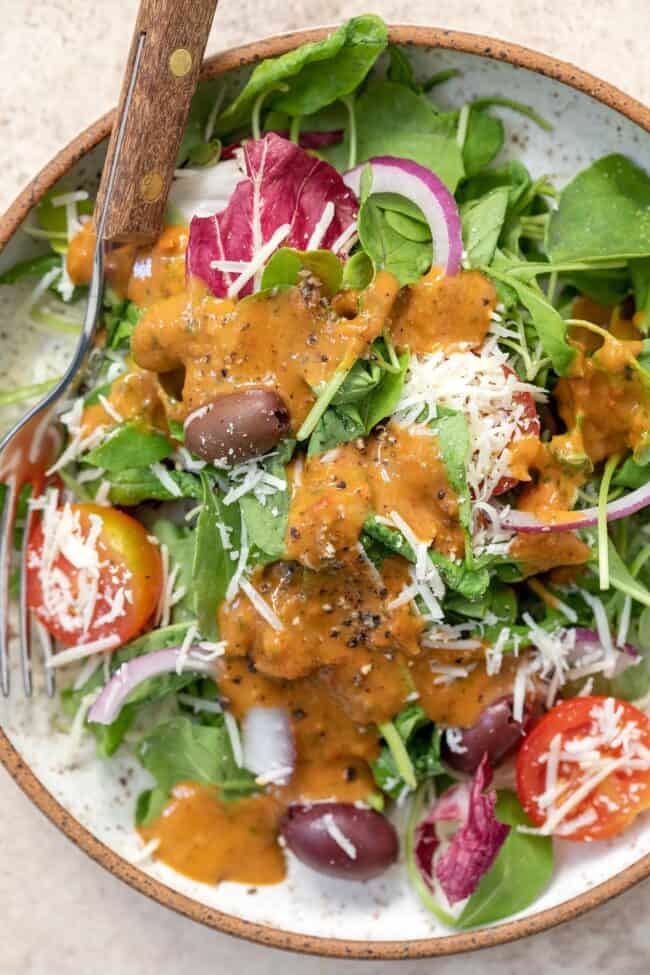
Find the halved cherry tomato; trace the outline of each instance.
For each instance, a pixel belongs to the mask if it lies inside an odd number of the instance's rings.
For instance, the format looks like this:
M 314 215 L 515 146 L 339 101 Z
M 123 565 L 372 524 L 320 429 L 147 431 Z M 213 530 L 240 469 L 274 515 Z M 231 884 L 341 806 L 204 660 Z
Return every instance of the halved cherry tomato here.
M 581 697 L 565 701 L 556 706 L 543 717 L 524 741 L 517 758 L 517 790 L 522 806 L 535 825 L 540 826 L 553 817 L 552 809 L 558 809 L 584 786 L 586 794 L 564 816 L 555 834 L 572 841 L 587 841 L 605 839 L 621 832 L 643 811 L 650 808 L 650 770 L 647 757 L 650 746 L 650 717 L 626 701 L 602 697 Z M 608 745 L 597 745 L 598 756 L 589 769 L 581 767 L 577 762 L 560 760 L 557 773 L 557 783 L 562 789 L 550 807 L 540 808 L 539 799 L 546 791 L 548 759 L 553 740 L 559 735 L 563 752 L 574 749 L 581 739 L 602 737 L 595 715 L 607 702 L 612 702 L 617 716 L 617 727 L 635 726 L 640 756 L 633 761 L 636 768 L 626 768 L 624 764 L 613 770 L 588 791 L 585 783 L 606 769 L 607 765 L 623 756 L 622 746 L 615 733 Z M 576 824 L 575 829 L 570 828 L 573 820 Z
M 52 526 L 60 525 L 60 543 L 56 544 L 52 558 L 51 532 L 45 537 L 43 518 L 36 518 L 29 540 L 27 555 L 27 605 L 52 635 L 66 645 L 85 643 L 116 635 L 121 645 L 139 633 L 152 616 L 160 598 L 163 581 L 161 556 L 156 545 L 149 540 L 145 529 L 138 521 L 117 509 L 89 504 L 70 504 L 67 508 L 59 507 L 50 515 Z
M 520 434 L 524 437 L 539 437 L 541 428 L 535 401 L 531 393 L 524 391 L 520 391 L 513 394 L 513 403 L 523 407 L 523 413 L 519 425 Z M 503 477 L 497 484 L 492 493 L 492 497 L 505 493 L 515 487 L 520 482 L 514 477 Z M 504 371 L 508 374 L 514 374 L 513 370 L 508 367 L 504 367 Z

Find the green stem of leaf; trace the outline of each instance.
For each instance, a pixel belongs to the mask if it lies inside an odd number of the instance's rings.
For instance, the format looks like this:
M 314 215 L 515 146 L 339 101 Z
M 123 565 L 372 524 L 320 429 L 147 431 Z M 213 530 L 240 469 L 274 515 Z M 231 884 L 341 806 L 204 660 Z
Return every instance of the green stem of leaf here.
M 348 140 L 349 146 L 348 165 L 347 169 L 351 169 L 356 166 L 357 156 L 357 128 L 356 119 L 355 100 L 354 95 L 349 95 L 341 99 L 345 105 L 348 113 Z
M 54 332 L 78 335 L 82 327 L 82 322 L 74 322 L 69 318 L 55 314 L 43 308 L 36 306 L 30 310 L 29 316 L 34 323 Z
M 457 69 L 447 69 L 436 73 L 422 84 L 422 91 L 425 93 L 453 78 L 458 76 L 461 72 Z
M 292 118 L 290 128 L 289 137 L 291 142 L 295 144 L 299 144 L 299 138 L 302 120 L 301 116 L 296 116 Z
M 457 144 L 462 153 L 466 141 L 470 117 L 471 111 L 471 105 L 465 104 L 461 109 L 459 115 L 458 127 L 456 137 Z
M 567 324 L 573 326 L 580 327 L 600 336 L 605 340 L 611 340 L 618 341 L 612 333 L 601 327 L 587 320 L 579 319 L 568 319 Z M 628 364 L 639 373 L 646 383 L 650 384 L 650 372 L 643 367 L 632 353 L 629 353 Z
M 0 391 L 0 406 L 5 406 L 15 404 L 45 394 L 55 385 L 60 381 L 62 377 L 56 376 L 41 383 L 26 385 L 12 390 Z
M 262 137 L 261 121 L 261 114 L 264 103 L 269 95 L 275 91 L 287 92 L 289 89 L 288 85 L 281 83 L 277 83 L 264 90 L 256 99 L 253 105 L 251 117 L 251 131 L 254 139 L 259 139 Z
M 348 367 L 340 368 L 336 370 L 319 395 L 296 435 L 296 440 L 301 441 L 306 440 L 312 433 L 331 402 L 331 401 L 343 383 L 350 370 Z
M 392 722 L 385 722 L 378 725 L 379 730 L 382 736 L 385 740 L 389 748 L 397 769 L 401 777 L 408 786 L 414 791 L 417 786 L 417 781 L 414 768 L 403 740 L 399 733 Z
M 607 507 L 610 484 L 614 473 L 620 459 L 618 454 L 610 457 L 605 466 L 599 490 L 598 507 L 598 523 L 597 536 L 598 546 L 599 580 L 601 590 L 608 590 L 610 586 L 609 569 Z
M 502 97 L 496 96 L 477 99 L 471 105 L 478 109 L 493 107 L 500 107 L 509 109 L 528 118 L 545 131 L 553 131 L 553 125 L 535 111 L 532 107 L 518 101 Z

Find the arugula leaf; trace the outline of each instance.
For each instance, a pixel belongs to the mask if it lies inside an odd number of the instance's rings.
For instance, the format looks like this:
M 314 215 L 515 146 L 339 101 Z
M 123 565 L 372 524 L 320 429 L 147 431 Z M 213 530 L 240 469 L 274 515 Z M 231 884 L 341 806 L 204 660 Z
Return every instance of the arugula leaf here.
M 167 674 L 151 678 L 135 688 L 117 718 L 110 725 L 86 724 L 95 737 L 98 757 L 109 758 L 118 748 L 134 721 L 140 705 L 153 702 L 181 689 L 193 681 L 194 675 L 187 673 L 181 675 Z M 140 655 L 180 644 L 189 626 L 185 623 L 152 631 L 121 648 L 111 656 L 110 671 L 113 675 L 123 664 Z M 94 673 L 80 689 L 66 688 L 61 693 L 62 709 L 67 716 L 74 717 L 85 696 L 103 686 L 104 682 L 103 670 Z
M 509 191 L 507 187 L 497 187 L 479 199 L 468 202 L 461 207 L 462 230 L 468 263 L 473 267 L 491 264 L 504 223 L 509 200 Z
M 646 336 L 650 331 L 650 258 L 630 260 L 629 267 L 634 296 L 639 328 Z
M 153 500 L 165 501 L 174 500 L 179 496 L 172 494 L 148 467 L 138 467 L 112 473 L 103 478 L 110 483 L 109 499 L 112 504 L 129 507 L 137 505 L 144 501 Z M 177 486 L 181 497 L 199 500 L 201 496 L 201 485 L 198 477 L 183 471 L 169 470 L 168 473 Z
M 286 554 L 285 540 L 290 500 L 290 492 L 286 466 L 291 458 L 295 447 L 295 440 L 285 440 L 278 447 L 272 456 L 264 462 L 264 468 L 271 474 L 285 481 L 286 487 L 267 496 L 264 506 L 253 494 L 243 496 L 239 503 L 247 531 L 249 542 L 257 548 L 264 556 L 264 562 L 281 558 Z
M 466 176 L 471 177 L 481 172 L 495 157 L 500 151 L 504 142 L 504 126 L 501 120 L 473 107 L 470 112 L 465 140 L 463 145 L 462 156 Z
M 105 321 L 107 328 L 107 344 L 112 349 L 129 346 L 136 325 L 145 311 L 132 302 L 126 301 L 112 308 L 111 312 L 105 315 Z
M 551 215 L 547 235 L 547 251 L 554 262 L 578 260 L 588 261 L 650 257 L 650 175 L 630 160 L 619 154 L 611 154 L 600 159 L 578 174 L 561 192 L 558 209 Z
M 548 885 L 552 876 L 554 862 L 552 841 L 550 837 L 542 837 L 519 832 L 516 827 L 520 825 L 532 825 L 522 808 L 514 792 L 498 791 L 495 813 L 498 820 L 512 827 L 491 868 L 482 878 L 454 926 L 461 928 L 481 926 L 494 922 L 522 910 L 534 901 Z
M 536 290 L 513 275 L 499 269 L 501 263 L 496 261 L 485 269 L 486 273 L 503 283 L 516 293 L 518 299 L 527 309 L 531 316 L 532 322 L 538 335 L 545 353 L 550 357 L 555 371 L 562 376 L 569 370 L 576 352 L 568 343 L 566 338 L 567 326 L 559 313 L 548 301 L 541 292 Z
M 231 131 L 247 123 L 254 103 L 262 93 L 276 89 L 269 97 L 269 105 L 276 110 L 292 116 L 310 115 L 353 92 L 364 79 L 387 43 L 387 30 L 383 20 L 373 15 L 364 15 L 350 20 L 322 41 L 306 44 L 279 57 L 265 60 L 255 68 L 244 89 L 222 114 L 217 121 L 216 129 L 218 133 Z M 288 92 L 278 92 L 279 83 L 288 86 Z
M 406 754 L 408 769 L 400 768 L 399 753 L 387 743 L 383 747 L 377 759 L 372 762 L 372 770 L 375 781 L 382 791 L 393 798 L 397 798 L 407 784 L 411 787 L 430 779 L 444 771 L 440 759 L 441 735 L 419 705 L 408 705 L 391 722 L 380 726 L 380 733 L 385 734 L 390 729 L 391 734 L 398 737 Z M 408 782 L 404 777 L 405 770 L 407 776 Z
M 650 606 L 650 592 L 645 585 L 632 575 L 621 558 L 612 540 L 608 538 L 609 581 L 612 587 L 646 606 Z
M 205 146 L 205 131 L 209 116 L 219 96 L 224 81 L 220 78 L 201 82 L 198 86 L 191 102 L 188 118 L 184 130 L 176 164 L 179 168 Z
M 386 270 L 393 274 L 402 285 L 414 283 L 431 267 L 433 256 L 432 241 L 417 242 L 404 236 L 389 223 L 386 214 L 371 196 L 362 203 L 359 213 L 358 222 L 359 238 L 363 249 L 372 262 L 375 270 Z
M 179 569 L 175 587 L 185 589 L 185 595 L 171 608 L 171 622 L 175 623 L 195 619 L 192 591 L 192 567 L 194 555 L 195 543 L 194 531 L 188 527 L 177 525 L 168 519 L 158 519 L 152 525 L 151 532 L 167 547 L 172 565 L 177 565 Z
M 389 155 L 414 160 L 437 174 L 453 193 L 464 174 L 462 155 L 455 136 L 456 117 L 439 115 L 426 97 L 415 93 L 404 85 L 389 81 L 377 81 L 371 83 L 356 101 L 357 135 L 357 163 L 363 162 L 376 156 Z M 346 169 L 349 151 L 349 141 L 347 133 L 343 143 L 324 150 L 321 154 L 339 168 Z
M 83 461 L 97 467 L 103 468 L 111 473 L 121 472 L 139 466 L 146 466 L 165 459 L 174 451 L 168 437 L 154 431 L 150 431 L 131 422 L 127 422 L 115 429 L 100 445 L 84 455 Z
M 300 278 L 300 273 L 304 270 L 308 271 L 322 283 L 328 296 L 335 295 L 341 288 L 343 272 L 340 260 L 329 250 L 301 251 L 290 248 L 282 248 L 275 252 L 265 267 L 261 281 L 262 290 L 298 285 Z
M 504 187 L 508 189 L 509 205 L 510 210 L 519 205 L 521 200 L 525 197 L 532 184 L 532 180 L 528 171 L 524 164 L 517 160 L 511 160 L 503 166 L 485 170 L 468 179 L 458 190 L 458 199 L 461 204 L 473 200 L 479 199 L 495 189 Z
M 219 721 L 207 726 L 196 723 L 186 716 L 177 716 L 159 725 L 142 740 L 137 750 L 137 757 L 145 769 L 151 773 L 156 782 L 155 795 L 148 794 L 146 798 L 139 798 L 137 814 L 140 825 L 146 824 L 160 812 L 162 795 L 167 797 L 176 783 L 183 781 L 190 781 L 209 786 L 216 786 L 225 797 L 233 798 L 257 792 L 254 776 L 249 771 L 238 766 L 233 755 L 232 748 L 223 717 Z
M 61 258 L 56 255 L 49 254 L 47 255 L 42 255 L 18 262 L 4 272 L 0 274 L 0 285 L 13 284 L 26 278 L 43 276 L 49 271 L 56 267 L 61 266 Z
M 416 82 L 413 68 L 410 61 L 400 48 L 393 44 L 388 44 L 389 65 L 387 75 L 389 81 L 404 85 L 417 93 L 421 92 L 421 86 Z
M 236 508 L 227 508 L 214 491 L 207 476 L 201 473 L 202 507 L 198 517 L 195 532 L 195 544 L 192 568 L 192 587 L 195 613 L 200 632 L 206 640 L 218 640 L 217 610 L 225 597 L 228 584 L 235 571 L 236 563 L 230 559 L 230 553 L 224 549 L 217 523 L 222 523 L 231 529 L 231 542 L 235 544 L 236 532 L 239 527 Z
M 650 464 L 642 465 L 638 463 L 630 456 L 615 472 L 612 482 L 614 486 L 636 489 L 641 487 L 647 483 L 650 479 Z

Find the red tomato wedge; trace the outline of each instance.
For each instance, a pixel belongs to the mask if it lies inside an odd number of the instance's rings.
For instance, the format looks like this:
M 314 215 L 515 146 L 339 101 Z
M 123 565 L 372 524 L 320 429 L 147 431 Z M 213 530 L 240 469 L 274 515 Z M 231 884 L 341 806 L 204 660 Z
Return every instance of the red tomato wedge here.
M 629 825 L 639 813 L 650 807 L 650 717 L 626 701 L 603 697 L 581 697 L 561 702 L 543 717 L 524 741 L 517 758 L 517 790 L 521 804 L 532 821 L 553 835 L 575 841 L 601 840 L 617 835 Z
M 40 517 L 35 518 L 27 550 L 27 599 L 29 608 L 52 635 L 68 647 L 116 636 L 116 647 L 130 640 L 142 630 L 155 612 L 161 595 L 163 580 L 162 562 L 158 547 L 150 541 L 144 528 L 138 521 L 117 509 L 90 504 L 69 504 L 62 506 L 46 506 Z
M 532 394 L 526 391 L 520 391 L 513 394 L 513 403 L 523 406 L 523 414 L 518 425 L 522 437 L 539 437 L 541 429 L 540 421 L 538 416 L 536 404 Z M 509 477 L 503 477 L 496 485 L 492 493 L 492 498 L 510 490 L 520 483 L 517 478 Z M 508 366 L 505 371 L 514 373 Z

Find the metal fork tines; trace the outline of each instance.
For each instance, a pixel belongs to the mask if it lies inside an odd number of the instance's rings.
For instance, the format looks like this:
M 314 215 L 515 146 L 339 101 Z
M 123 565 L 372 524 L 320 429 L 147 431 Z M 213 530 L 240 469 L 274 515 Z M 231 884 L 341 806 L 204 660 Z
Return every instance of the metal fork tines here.
M 8 697 L 10 689 L 10 639 L 12 591 L 11 582 L 12 569 L 18 567 L 18 625 L 22 679 L 25 695 L 31 696 L 33 689 L 30 616 L 28 602 L 26 553 L 34 513 L 28 504 L 20 553 L 15 551 L 17 516 L 22 491 L 26 486 L 41 487 L 56 455 L 57 442 L 49 434 L 56 429 L 55 414 L 70 395 L 74 395 L 85 376 L 100 321 L 104 288 L 104 227 L 124 139 L 124 131 L 146 37 L 143 33 L 136 37 L 131 71 L 127 78 L 126 97 L 112 145 L 113 150 L 107 170 L 103 205 L 96 224 L 97 238 L 87 306 L 79 342 L 73 358 L 61 381 L 0 440 L 0 691 Z M 45 684 L 48 695 L 53 695 L 55 688 L 54 671 L 49 664 L 51 642 L 41 625 L 36 623 L 45 660 Z

